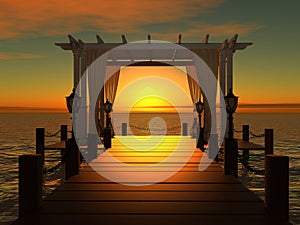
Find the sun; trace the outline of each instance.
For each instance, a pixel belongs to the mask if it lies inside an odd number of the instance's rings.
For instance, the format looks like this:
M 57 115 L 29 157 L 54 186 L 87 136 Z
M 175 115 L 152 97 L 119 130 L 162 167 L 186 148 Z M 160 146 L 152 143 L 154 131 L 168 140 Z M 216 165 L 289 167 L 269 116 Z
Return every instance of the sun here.
M 132 113 L 156 113 L 154 112 L 161 113 L 176 113 L 177 111 L 176 109 L 170 102 L 163 98 L 158 96 L 146 96 L 136 102 L 133 106 L 130 111 Z

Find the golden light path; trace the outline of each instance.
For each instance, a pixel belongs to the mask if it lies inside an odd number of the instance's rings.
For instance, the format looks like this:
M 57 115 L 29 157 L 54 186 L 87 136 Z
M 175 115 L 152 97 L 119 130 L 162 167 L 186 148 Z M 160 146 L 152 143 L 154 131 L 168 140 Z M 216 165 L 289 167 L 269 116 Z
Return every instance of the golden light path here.
M 112 148 L 101 154 L 101 156 L 91 162 L 90 166 L 102 176 L 112 181 L 128 185 L 138 186 L 151 184 L 164 181 L 174 175 L 191 160 L 197 165 L 205 160 L 202 153 L 201 158 L 199 149 L 195 149 L 195 139 L 185 136 L 155 136 L 148 142 L 149 136 L 140 136 L 136 137 L 132 136 L 117 136 L 113 139 Z M 124 139 L 127 142 L 131 142 L 133 148 L 128 148 L 128 146 L 123 144 Z M 145 144 L 149 146 L 148 151 L 140 150 L 140 147 L 145 147 Z M 152 144 L 158 141 L 155 146 Z M 195 154 L 200 156 L 195 158 Z M 205 164 L 210 163 L 207 160 Z

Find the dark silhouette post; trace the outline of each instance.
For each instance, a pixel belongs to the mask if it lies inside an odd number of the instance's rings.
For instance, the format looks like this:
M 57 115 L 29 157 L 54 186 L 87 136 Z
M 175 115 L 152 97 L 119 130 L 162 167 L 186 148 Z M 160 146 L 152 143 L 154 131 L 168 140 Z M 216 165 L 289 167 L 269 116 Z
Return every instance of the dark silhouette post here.
M 68 126 L 66 125 L 61 125 L 60 139 L 61 141 L 65 141 L 66 142 L 68 138 Z M 62 160 L 65 153 L 65 149 L 61 149 L 61 152 Z
M 236 177 L 238 177 L 238 145 L 236 140 L 232 138 L 227 138 L 226 140 L 225 138 L 224 151 L 224 173 L 227 175 L 232 175 Z
M 66 180 L 72 176 L 75 175 L 79 174 L 80 160 L 80 153 L 77 145 L 75 140 L 73 139 L 68 139 L 66 142 L 66 151 L 65 155 L 66 159 L 65 166 L 65 178 Z
M 122 123 L 122 136 L 127 136 L 127 123 Z
M 265 129 L 265 154 L 273 154 L 274 152 L 274 144 L 273 129 Z
M 249 142 L 249 125 L 243 125 L 242 132 L 242 140 L 245 141 Z M 248 149 L 244 149 L 243 152 L 243 163 L 246 165 L 248 165 L 249 159 L 249 151 Z
M 62 141 L 66 141 L 68 137 L 68 132 L 67 134 L 68 131 L 67 130 L 68 126 L 66 125 L 61 125 L 60 140 Z
M 201 115 L 202 117 L 202 112 L 204 108 L 204 104 L 201 100 L 200 98 L 199 100 L 196 104 L 196 109 L 198 113 L 199 121 L 199 134 L 197 144 L 197 148 L 200 148 L 203 152 L 204 150 L 204 129 L 203 129 L 201 124 L 202 120 Z
M 186 123 L 182 123 L 182 136 L 187 136 L 188 134 L 188 124 Z
M 228 94 L 225 96 L 226 110 L 228 114 L 228 124 L 229 122 L 228 138 L 225 139 L 224 150 L 224 173 L 230 175 L 234 175 L 232 176 L 238 177 L 238 144 L 236 140 L 234 139 L 233 130 L 233 113 L 235 112 L 238 105 L 238 97 L 236 96 L 232 93 L 232 89 L 230 89 Z
M 289 218 L 289 159 L 287 156 L 283 156 L 268 154 L 265 158 L 265 205 L 267 209 L 271 215 L 274 219 L 273 224 L 288 224 Z
M 44 128 L 36 128 L 36 154 L 40 154 L 42 157 L 42 165 L 44 165 L 44 159 L 45 143 L 45 133 Z
M 104 130 L 104 146 L 106 149 L 111 148 L 112 129 L 111 124 L 110 112 L 112 111 L 112 103 L 110 103 L 108 98 L 104 104 L 104 110 L 106 113 L 106 128 Z
M 42 162 L 43 158 L 41 154 L 32 154 L 28 155 L 23 155 L 19 156 L 19 213 L 20 217 L 30 216 L 34 216 L 35 213 L 38 213 L 41 204 L 42 198 L 42 183 L 43 177 L 42 170 L 43 166 Z

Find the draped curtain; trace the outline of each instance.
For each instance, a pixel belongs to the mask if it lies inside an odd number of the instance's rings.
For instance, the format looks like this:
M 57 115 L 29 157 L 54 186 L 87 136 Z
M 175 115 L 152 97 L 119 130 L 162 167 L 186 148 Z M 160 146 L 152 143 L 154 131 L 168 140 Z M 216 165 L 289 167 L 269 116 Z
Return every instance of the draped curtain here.
M 194 79 L 197 79 L 196 69 L 194 65 L 188 65 L 186 68 L 187 73 L 187 77 L 190 93 L 192 101 L 194 104 L 195 106 L 196 102 L 198 102 L 201 97 L 201 90 L 196 80 Z
M 193 52 L 197 55 L 206 63 L 213 73 L 215 76 L 217 80 L 218 78 L 218 69 L 219 63 L 218 50 L 214 49 L 192 49 Z M 197 81 L 200 82 L 198 78 L 202 74 L 198 74 L 194 65 L 188 65 L 187 67 L 186 65 L 187 74 L 187 78 L 189 86 L 191 98 L 194 105 L 198 102 L 201 97 L 201 90 L 197 82 Z M 208 141 L 209 132 L 211 128 L 211 112 L 210 112 L 208 103 L 206 98 L 203 98 L 204 106 L 204 117 L 202 117 L 204 121 L 204 141 Z M 215 95 L 217 94 L 216 92 Z
M 118 85 L 119 79 L 120 70 L 120 66 L 107 66 L 106 71 L 106 81 L 104 87 L 104 92 L 105 102 L 107 98 L 113 105 L 115 99 Z M 110 76 L 109 78 L 107 77 Z M 112 74 L 114 75 L 111 75 Z
M 107 66 L 106 69 L 106 76 L 104 88 L 104 101 L 108 100 L 110 102 L 113 104 L 115 99 L 118 86 L 120 71 L 120 66 Z M 110 120 L 110 126 L 112 129 L 112 138 L 115 134 L 112 124 Z

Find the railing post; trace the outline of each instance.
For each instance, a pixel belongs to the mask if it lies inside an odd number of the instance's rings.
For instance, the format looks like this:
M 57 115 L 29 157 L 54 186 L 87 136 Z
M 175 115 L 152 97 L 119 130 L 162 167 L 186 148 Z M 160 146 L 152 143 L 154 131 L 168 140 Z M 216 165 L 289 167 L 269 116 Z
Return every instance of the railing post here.
M 122 136 L 127 136 L 127 123 L 122 123 Z
M 42 198 L 42 155 L 38 154 L 30 154 L 24 155 L 19 156 L 19 213 L 20 217 L 29 216 L 29 215 L 37 213 L 41 204 Z
M 182 123 L 182 136 L 188 136 L 188 124 L 186 123 Z
M 249 125 L 243 125 L 242 130 L 242 140 L 245 141 L 249 142 Z M 244 163 L 248 165 L 249 157 L 249 151 L 250 150 L 247 149 L 243 150 L 243 163 Z
M 270 154 L 266 155 L 265 164 L 265 205 L 275 222 L 283 222 L 279 224 L 288 224 L 289 218 L 289 158 L 286 156 L 282 156 Z
M 214 152 L 218 152 L 219 151 L 218 142 L 218 134 L 210 134 L 210 136 L 208 146 L 208 154 L 209 158 L 214 160 L 217 161 L 218 161 L 218 153 L 215 157 L 214 154 L 213 156 Z
M 44 159 L 45 143 L 45 133 L 44 128 L 36 128 L 36 154 L 41 154 L 42 156 L 42 165 L 44 165 Z
M 68 133 L 67 132 L 68 126 L 66 125 L 61 125 L 60 140 L 62 141 L 66 141 L 68 137 Z
M 111 135 L 112 131 L 111 128 L 105 128 L 104 131 L 104 143 L 103 143 L 105 148 L 107 149 L 111 148 Z
M 236 177 L 238 177 L 238 144 L 236 140 L 234 139 L 232 139 L 228 138 L 230 139 L 225 139 L 224 150 L 224 173 L 227 175 L 232 175 Z
M 265 129 L 265 154 L 273 154 L 274 152 L 274 138 L 273 129 Z
M 78 147 L 76 143 L 75 139 L 68 139 L 66 142 L 66 152 L 65 172 L 65 178 L 66 180 L 72 176 L 75 175 L 79 174 L 80 160 L 80 155 Z
M 96 134 L 88 134 L 88 142 L 87 155 L 87 159 L 89 162 L 96 158 L 97 158 L 97 143 L 98 135 Z

